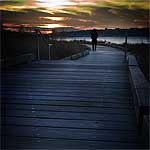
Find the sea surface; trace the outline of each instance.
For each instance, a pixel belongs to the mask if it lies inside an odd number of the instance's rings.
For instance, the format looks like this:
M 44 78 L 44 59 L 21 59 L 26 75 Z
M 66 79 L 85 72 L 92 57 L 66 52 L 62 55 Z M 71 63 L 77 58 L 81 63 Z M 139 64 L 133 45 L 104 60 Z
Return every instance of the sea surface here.
M 121 44 L 125 42 L 125 37 L 98 37 L 98 41 L 105 41 L 118 44 Z M 128 37 L 128 43 L 136 44 L 137 43 L 150 43 L 150 42 L 147 37 Z M 56 40 L 62 40 L 69 41 L 80 40 L 78 41 L 82 40 L 87 41 L 91 41 L 91 38 L 89 37 L 68 37 L 64 38 L 59 38 Z

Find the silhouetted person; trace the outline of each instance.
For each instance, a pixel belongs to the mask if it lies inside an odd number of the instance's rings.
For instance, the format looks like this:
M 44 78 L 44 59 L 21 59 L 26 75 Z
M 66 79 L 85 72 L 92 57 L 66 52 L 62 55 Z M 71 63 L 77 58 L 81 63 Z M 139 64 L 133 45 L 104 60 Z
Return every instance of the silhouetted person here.
M 92 45 L 92 50 L 95 51 L 96 51 L 97 42 L 98 34 L 96 30 L 97 29 L 93 29 L 92 34 L 91 32 Z

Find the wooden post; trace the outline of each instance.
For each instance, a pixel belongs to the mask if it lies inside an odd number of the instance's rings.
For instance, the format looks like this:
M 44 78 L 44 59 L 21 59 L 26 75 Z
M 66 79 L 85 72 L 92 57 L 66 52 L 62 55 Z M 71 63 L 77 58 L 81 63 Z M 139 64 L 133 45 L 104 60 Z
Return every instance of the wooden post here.
M 125 37 L 125 63 L 127 60 L 127 34 Z
M 146 32 L 147 36 L 147 44 L 149 44 L 149 21 L 147 21 L 147 32 L 146 30 L 147 34 Z
M 51 60 L 51 48 L 52 44 L 49 44 L 49 53 L 48 57 L 49 55 L 49 60 Z
M 39 42 L 39 37 L 37 32 L 37 59 L 40 60 L 40 55 Z

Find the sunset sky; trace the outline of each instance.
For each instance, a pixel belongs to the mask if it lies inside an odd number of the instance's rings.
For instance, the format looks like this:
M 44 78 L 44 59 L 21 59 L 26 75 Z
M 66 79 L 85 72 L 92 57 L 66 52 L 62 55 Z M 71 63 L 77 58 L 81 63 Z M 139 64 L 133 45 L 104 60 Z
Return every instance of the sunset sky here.
M 28 26 L 33 26 L 46 28 L 67 27 L 72 27 L 78 29 L 88 29 L 95 28 L 99 29 L 106 28 L 121 28 L 142 27 L 146 27 L 149 18 L 148 15 L 150 5 L 148 0 L 6 0 L 4 1 L 0 1 L 0 8 L 2 12 L 2 16 L 1 16 L 3 24 L 9 26 L 21 25 Z

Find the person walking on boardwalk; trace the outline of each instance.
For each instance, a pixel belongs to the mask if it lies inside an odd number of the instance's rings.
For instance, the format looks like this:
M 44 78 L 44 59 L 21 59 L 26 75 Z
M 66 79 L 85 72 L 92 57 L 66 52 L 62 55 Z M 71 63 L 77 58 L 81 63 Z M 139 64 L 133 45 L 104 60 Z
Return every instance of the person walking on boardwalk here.
M 96 51 L 97 42 L 98 34 L 96 30 L 97 29 L 93 29 L 92 34 L 91 32 L 92 45 L 92 50 L 95 51 Z

